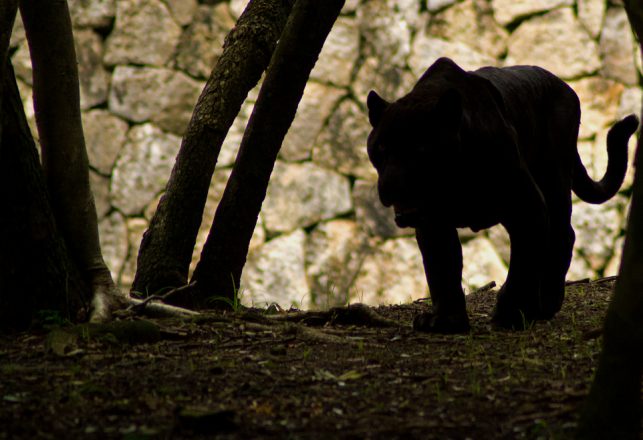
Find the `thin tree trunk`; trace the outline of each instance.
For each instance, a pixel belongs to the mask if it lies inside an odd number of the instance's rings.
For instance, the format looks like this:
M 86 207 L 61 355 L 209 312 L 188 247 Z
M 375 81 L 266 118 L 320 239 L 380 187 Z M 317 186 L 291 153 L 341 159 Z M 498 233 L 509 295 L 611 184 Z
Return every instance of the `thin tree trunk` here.
M 209 235 L 191 281 L 196 281 L 196 287 L 190 300 L 198 307 L 208 306 L 208 297 L 218 296 L 233 300 L 236 294 L 235 290 L 239 285 L 241 273 L 246 260 L 249 244 L 266 192 L 271 173 L 283 140 L 293 120 L 307 81 L 326 39 L 344 4 L 344 0 L 297 0 L 274 55 L 243 138 L 237 159 L 216 213 Z
M 11 35 L 17 11 L 18 0 L 7 0 L 0 2 L 0 66 L 4 66 L 7 59 Z
M 183 286 L 187 281 L 189 266 L 204 208 L 211 179 L 222 144 L 249 91 L 256 85 L 267 66 L 291 9 L 294 0 L 251 0 L 234 28 L 226 38 L 223 54 L 219 59 L 197 103 L 185 135 L 166 189 L 141 243 L 137 263 L 138 267 L 132 289 L 151 294 L 162 288 Z
M 582 413 L 577 435 L 577 439 L 639 439 L 641 432 L 641 385 L 643 370 L 643 150 L 640 136 L 634 161 L 635 175 L 627 231 L 619 274 L 604 326 L 603 345 L 598 367 L 589 395 Z M 640 41 L 643 36 L 643 7 L 638 1 L 626 0 L 625 7 L 631 24 Z
M 96 209 L 89 181 L 89 166 L 81 120 L 78 71 L 70 16 L 66 0 L 21 0 L 20 7 L 33 66 L 33 97 L 42 155 L 42 159 L 51 205 L 59 228 L 73 259 L 92 288 L 94 299 L 94 320 L 108 320 L 110 308 L 125 299 L 118 290 L 104 261 L 100 247 Z

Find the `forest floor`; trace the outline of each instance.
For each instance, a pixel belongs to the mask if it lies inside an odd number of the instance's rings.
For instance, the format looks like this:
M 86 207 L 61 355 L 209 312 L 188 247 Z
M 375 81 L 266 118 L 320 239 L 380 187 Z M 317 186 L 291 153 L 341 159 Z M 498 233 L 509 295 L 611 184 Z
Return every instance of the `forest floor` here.
M 551 322 L 539 322 L 526 331 L 511 331 L 493 328 L 488 321 L 495 301 L 495 291 L 480 291 L 466 297 L 473 331 L 465 335 L 433 335 L 414 332 L 411 327 L 413 317 L 428 307 L 422 303 L 355 309 L 354 324 L 340 313 L 310 315 L 280 312 L 270 316 L 257 312 L 212 312 L 193 319 L 121 320 L 106 329 L 60 326 L 0 337 L 0 439 L 118 438 L 123 439 L 190 438 L 249 439 L 254 438 L 333 439 L 460 439 L 569 438 L 573 433 L 601 349 L 600 330 L 613 286 L 612 280 L 570 284 L 563 309 Z

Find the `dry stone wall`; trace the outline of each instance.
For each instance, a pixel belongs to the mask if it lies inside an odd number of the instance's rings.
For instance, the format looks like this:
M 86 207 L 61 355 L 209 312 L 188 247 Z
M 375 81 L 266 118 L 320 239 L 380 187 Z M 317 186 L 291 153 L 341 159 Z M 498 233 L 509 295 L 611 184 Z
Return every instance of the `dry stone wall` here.
M 283 306 L 323 307 L 345 302 L 396 303 L 428 295 L 420 256 L 410 231 L 395 228 L 391 212 L 379 205 L 375 185 L 376 175 L 364 151 L 369 127 L 364 105 L 367 92 L 374 88 L 389 100 L 401 96 L 436 58 L 449 55 L 464 68 L 473 69 L 486 65 L 533 64 L 544 66 L 569 82 L 580 96 L 583 112 L 579 148 L 591 174 L 597 179 L 606 170 L 605 131 L 617 118 L 640 109 L 641 95 L 639 84 L 641 65 L 623 8 L 614 0 L 348 0 L 321 54 L 282 149 L 253 238 L 242 280 L 243 301 L 248 304 L 276 302 Z M 221 54 L 223 40 L 248 0 L 69 0 L 77 47 L 84 124 L 105 257 L 116 278 L 126 290 L 132 283 L 138 246 L 165 185 L 194 104 L 214 63 Z M 578 238 L 569 279 L 613 274 L 618 266 L 631 174 L 622 193 L 604 206 L 592 206 L 575 200 L 573 221 Z M 493 280 L 500 284 L 506 275 L 510 247 L 506 233 L 499 227 L 477 234 L 461 230 L 465 259 L 464 282 L 469 290 Z M 212 184 L 194 257 L 196 263 L 257 94 L 255 89 L 245 103 L 224 144 Z M 12 56 L 30 125 L 35 128 L 31 91 L 31 66 L 23 29 L 18 21 L 12 39 Z

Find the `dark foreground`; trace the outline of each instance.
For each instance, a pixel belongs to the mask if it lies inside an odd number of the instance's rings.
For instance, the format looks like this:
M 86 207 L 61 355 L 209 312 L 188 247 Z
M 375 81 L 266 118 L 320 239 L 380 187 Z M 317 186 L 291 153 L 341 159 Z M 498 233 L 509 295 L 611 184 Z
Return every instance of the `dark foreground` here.
M 309 319 L 307 324 L 282 322 L 249 313 L 212 313 L 193 321 L 159 320 L 160 333 L 150 324 L 124 332 L 40 331 L 0 337 L 0 439 L 66 438 L 131 439 L 182 438 L 403 439 L 432 439 L 569 438 L 574 432 L 579 408 L 587 392 L 600 349 L 600 328 L 612 288 L 612 281 L 569 285 L 564 309 L 552 322 L 540 323 L 523 333 L 493 329 L 489 323 L 495 292 L 480 292 L 467 297 L 473 330 L 469 335 L 451 336 L 417 334 L 411 330 L 412 317 L 426 306 L 421 304 L 382 307 L 373 309 L 394 326 L 376 327 L 381 322 L 365 320 L 366 325 L 321 324 L 324 318 Z

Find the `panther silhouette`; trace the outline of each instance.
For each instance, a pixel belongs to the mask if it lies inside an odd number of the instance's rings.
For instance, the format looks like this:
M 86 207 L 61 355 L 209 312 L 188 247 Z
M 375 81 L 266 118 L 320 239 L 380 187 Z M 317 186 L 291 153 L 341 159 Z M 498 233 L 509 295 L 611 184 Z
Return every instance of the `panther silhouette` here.
M 498 295 L 493 321 L 503 327 L 520 328 L 533 321 L 551 319 L 561 308 L 564 297 L 565 277 L 570 264 L 575 235 L 570 222 L 572 208 L 571 191 L 584 201 L 596 204 L 605 202 L 617 193 L 623 181 L 627 166 L 627 142 L 638 126 L 638 118 L 631 114 L 610 128 L 607 140 L 608 164 L 603 178 L 598 183 L 589 177 L 577 151 L 577 139 L 580 121 L 579 98 L 566 83 L 548 71 L 535 66 L 487 67 L 467 73 L 449 58 L 440 58 L 427 70 L 408 94 L 391 104 L 371 90 L 367 102 L 372 130 L 368 138 L 368 155 L 378 174 L 378 194 L 384 206 L 394 206 L 396 225 L 415 228 L 432 300 L 432 312 L 416 316 L 414 327 L 421 331 L 451 333 L 468 331 L 469 324 L 462 285 L 462 252 L 456 228 L 468 227 L 476 231 L 501 223 L 507 230 L 512 244 L 508 276 Z

